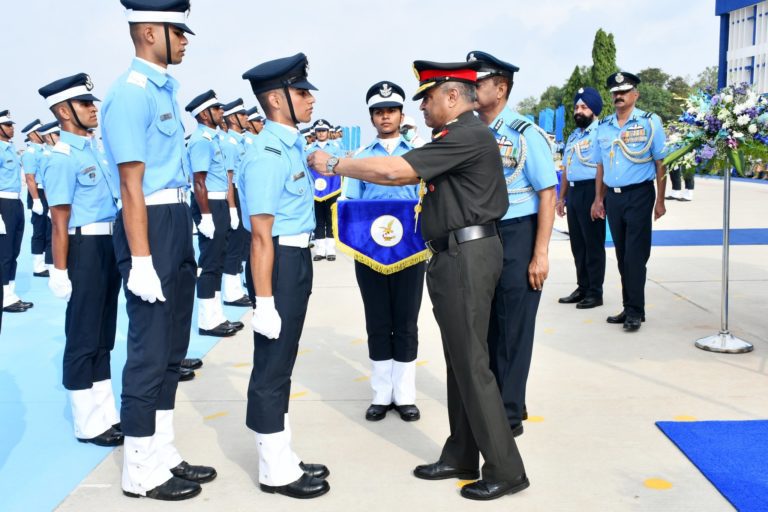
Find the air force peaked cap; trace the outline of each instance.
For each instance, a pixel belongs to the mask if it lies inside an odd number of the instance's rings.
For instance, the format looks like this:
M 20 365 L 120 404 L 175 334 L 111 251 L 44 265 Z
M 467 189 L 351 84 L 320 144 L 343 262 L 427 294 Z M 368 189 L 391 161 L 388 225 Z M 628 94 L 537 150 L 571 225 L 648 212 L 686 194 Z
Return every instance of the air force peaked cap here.
M 395 83 L 386 81 L 381 81 L 370 87 L 366 95 L 366 102 L 369 109 L 377 108 L 396 107 L 403 108 L 405 95 L 404 90 Z
M 214 108 L 223 106 L 216 97 L 216 93 L 212 90 L 211 90 L 199 95 L 189 102 L 185 108 L 186 111 L 190 112 L 193 116 L 197 116 L 201 112 L 209 108 Z
M 41 126 L 38 132 L 41 135 L 47 135 L 60 132 L 60 127 L 58 121 L 54 121 L 45 124 Z
M 264 117 L 259 113 L 258 107 L 254 106 L 246 111 L 246 115 L 248 116 L 248 120 L 251 121 L 263 121 Z
M 315 132 L 318 131 L 324 130 L 328 131 L 332 128 L 331 123 L 324 119 L 319 119 L 313 124 L 312 128 Z
M 246 110 L 244 107 L 244 103 L 241 97 L 231 102 L 223 105 L 222 107 L 224 111 L 224 116 L 228 116 L 239 113 L 246 114 Z
M 478 79 L 487 78 L 493 76 L 506 76 L 512 78 L 514 73 L 518 72 L 520 68 L 513 64 L 501 60 L 488 53 L 476 50 L 468 53 L 466 57 L 468 62 L 478 61 L 482 64 L 478 74 Z
M 180 29 L 189 34 L 195 35 L 193 31 L 187 26 L 187 16 L 190 9 L 190 0 L 120 0 L 122 5 L 126 8 L 126 16 L 129 23 L 167 23 Z
M 610 92 L 619 92 L 631 90 L 641 83 L 640 78 L 633 74 L 628 72 L 618 72 L 609 76 L 606 81 L 606 85 Z
M 293 56 L 277 59 L 265 62 L 245 72 L 241 78 L 249 81 L 253 90 L 254 94 L 260 94 L 267 91 L 287 87 L 309 90 L 318 90 L 306 79 L 309 67 L 307 58 L 302 52 Z
M 25 135 L 37 131 L 42 125 L 41 121 L 39 119 L 35 119 L 30 123 L 23 128 L 21 132 Z
M 0 124 L 8 125 L 12 125 L 16 123 L 11 120 L 11 119 L 9 110 L 4 110 L 0 111 Z
M 430 61 L 418 60 L 413 62 L 413 67 L 414 73 L 419 81 L 419 86 L 415 94 L 412 99 L 415 101 L 419 100 L 425 95 L 426 91 L 437 85 L 450 81 L 456 81 L 473 84 L 477 84 L 478 72 L 481 66 L 480 62 L 439 63 Z
M 46 101 L 49 107 L 68 100 L 91 101 L 101 101 L 91 93 L 94 87 L 89 75 L 85 73 L 80 73 L 75 75 L 60 79 L 40 88 L 38 92 Z

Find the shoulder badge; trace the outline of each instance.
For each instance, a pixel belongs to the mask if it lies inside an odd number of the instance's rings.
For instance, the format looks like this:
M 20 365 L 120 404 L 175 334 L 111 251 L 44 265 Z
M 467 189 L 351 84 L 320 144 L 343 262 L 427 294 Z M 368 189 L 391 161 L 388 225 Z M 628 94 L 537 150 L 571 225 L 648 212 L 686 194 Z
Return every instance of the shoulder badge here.
M 35 148 L 32 146 L 28 146 L 25 151 L 26 153 L 30 154 L 34 154 L 35 152 Z
M 599 121 L 599 123 L 600 125 L 605 123 L 609 121 L 610 120 L 610 116 L 607 116 L 605 117 Z
M 146 88 L 146 85 L 148 78 L 147 76 L 135 70 L 131 70 L 127 77 L 126 82 L 130 84 L 135 85 L 142 88 Z
M 213 136 L 209 133 L 204 131 L 203 133 L 202 131 L 202 137 L 209 141 L 211 141 L 213 140 Z
M 267 146 L 266 147 L 265 145 L 264 150 L 270 152 L 279 156 L 283 155 L 282 154 L 281 150 L 279 150 L 279 149 Z
M 509 127 L 514 130 L 521 134 L 522 134 L 533 124 L 529 122 L 522 120 L 515 120 L 509 123 Z
M 504 121 L 503 118 L 501 118 L 497 120 L 498 121 L 494 124 L 493 129 L 494 131 L 498 131 L 503 125 Z
M 650 119 L 652 118 L 654 114 L 650 112 L 646 112 L 641 116 L 644 118 Z
M 56 144 L 52 149 L 52 151 L 58 153 L 68 155 L 70 154 L 70 145 L 66 143 L 60 141 L 56 143 Z
M 231 144 L 236 145 L 238 144 L 237 140 L 234 137 L 230 136 L 228 140 Z

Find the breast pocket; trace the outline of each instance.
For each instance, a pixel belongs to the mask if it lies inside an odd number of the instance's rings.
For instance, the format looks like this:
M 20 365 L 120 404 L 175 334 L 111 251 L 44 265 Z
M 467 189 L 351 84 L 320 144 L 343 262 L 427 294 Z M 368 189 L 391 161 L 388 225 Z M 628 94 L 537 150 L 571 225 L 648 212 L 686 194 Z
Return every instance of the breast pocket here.
M 89 168 L 84 170 L 83 170 L 78 173 L 77 180 L 80 185 L 88 187 L 97 185 L 102 179 L 102 173 L 98 169 L 94 168 Z
M 298 196 L 302 196 L 306 193 L 309 186 L 308 182 L 305 177 L 302 177 L 294 181 L 291 177 L 286 183 L 285 188 L 291 195 Z
M 159 131 L 163 134 L 167 136 L 173 136 L 179 128 L 179 123 L 171 113 L 166 113 L 160 115 L 158 119 L 156 120 L 155 125 Z

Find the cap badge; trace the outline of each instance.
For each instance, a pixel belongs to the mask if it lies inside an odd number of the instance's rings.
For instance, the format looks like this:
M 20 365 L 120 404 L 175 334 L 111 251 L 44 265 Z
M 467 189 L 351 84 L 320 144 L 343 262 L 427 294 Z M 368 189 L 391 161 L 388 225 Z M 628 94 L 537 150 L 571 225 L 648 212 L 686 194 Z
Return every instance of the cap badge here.
M 624 82 L 624 78 L 623 74 L 619 72 L 619 73 L 616 74 L 615 79 L 616 83 L 618 83 L 620 84 Z
M 380 95 L 381 96 L 385 98 L 389 97 L 392 95 L 393 91 L 390 85 L 385 83 L 386 84 L 383 84 L 379 91 Z
M 581 88 L 578 90 L 578 94 L 583 94 L 585 92 L 584 89 L 585 88 Z
M 85 84 L 84 84 L 87 90 L 89 91 L 93 90 L 94 86 L 90 76 L 88 75 L 86 75 L 86 79 Z
M 474 52 L 472 53 L 470 53 L 468 57 L 468 62 L 472 62 L 477 60 L 476 56 L 475 56 Z

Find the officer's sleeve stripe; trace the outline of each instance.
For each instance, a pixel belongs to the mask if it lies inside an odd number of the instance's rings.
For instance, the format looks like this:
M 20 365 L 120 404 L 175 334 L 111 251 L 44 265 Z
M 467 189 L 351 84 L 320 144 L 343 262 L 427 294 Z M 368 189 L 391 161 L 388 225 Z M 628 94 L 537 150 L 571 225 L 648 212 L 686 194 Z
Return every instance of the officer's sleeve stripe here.
M 282 152 L 278 149 L 266 146 L 264 148 L 265 150 L 273 153 L 279 156 L 282 155 Z

